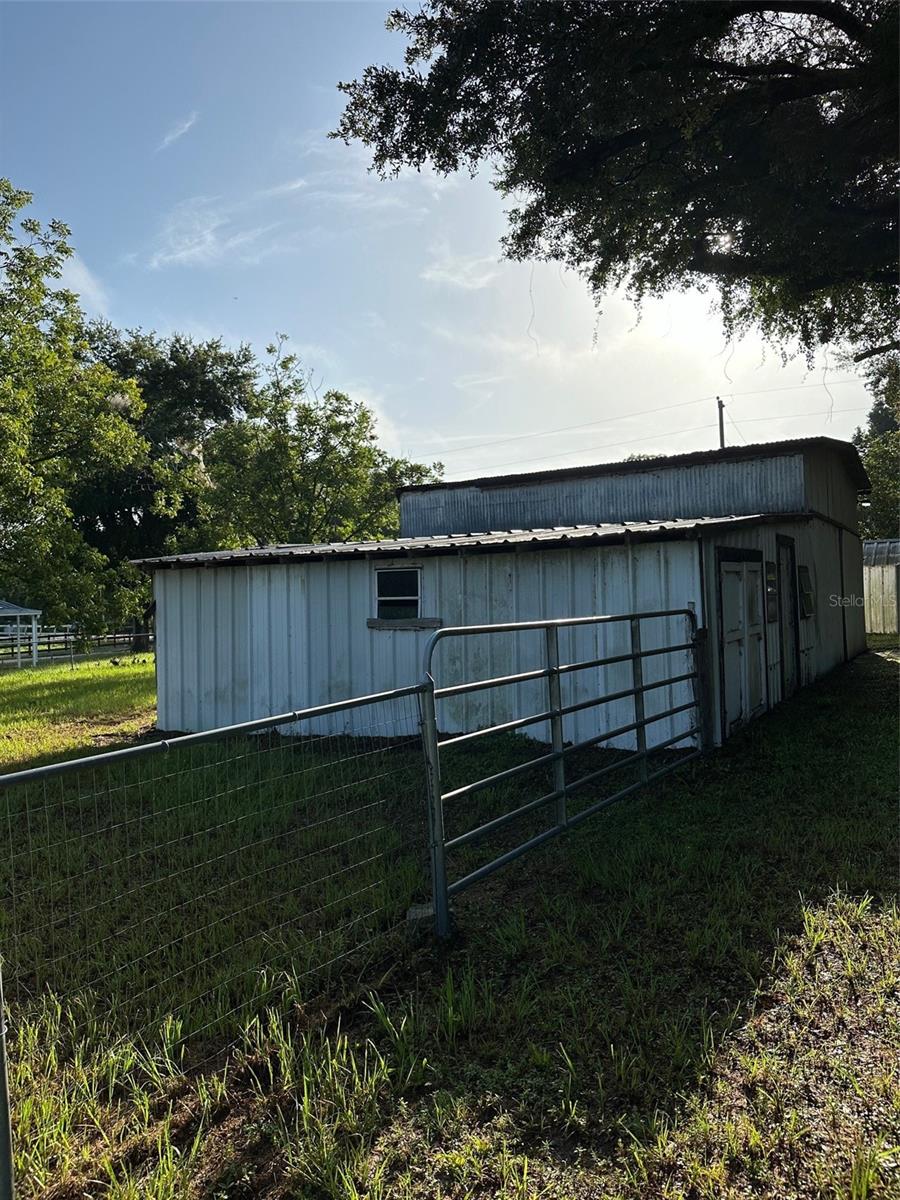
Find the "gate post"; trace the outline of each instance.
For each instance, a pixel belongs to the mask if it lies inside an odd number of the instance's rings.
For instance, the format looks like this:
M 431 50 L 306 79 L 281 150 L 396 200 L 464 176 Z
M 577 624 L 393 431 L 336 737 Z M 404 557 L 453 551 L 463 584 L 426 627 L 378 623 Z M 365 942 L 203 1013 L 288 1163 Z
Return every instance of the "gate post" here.
M 447 880 L 440 766 L 433 677 L 427 674 L 420 695 L 421 724 L 426 773 L 426 803 L 428 818 L 429 849 L 435 934 L 438 938 L 447 939 L 451 932 L 451 923 Z
M 641 781 L 646 783 L 649 772 L 647 754 L 642 660 L 641 653 L 642 648 L 640 618 L 634 616 L 630 621 L 634 710 L 636 726 L 636 737 L 637 749 L 640 754 L 639 772 Z
M 693 649 L 693 664 L 696 675 L 694 683 L 694 694 L 698 717 L 700 750 L 707 752 L 714 747 L 712 689 L 710 670 L 709 641 L 708 629 L 695 627 L 692 631 Z
M 558 626 L 549 624 L 545 629 L 545 639 L 549 706 L 552 715 L 550 719 L 552 751 L 557 755 L 553 763 L 553 786 L 558 795 L 556 805 L 557 824 L 561 827 L 565 827 L 567 823 L 567 802 L 564 760 L 562 756 L 563 746 L 563 723 L 559 669 Z

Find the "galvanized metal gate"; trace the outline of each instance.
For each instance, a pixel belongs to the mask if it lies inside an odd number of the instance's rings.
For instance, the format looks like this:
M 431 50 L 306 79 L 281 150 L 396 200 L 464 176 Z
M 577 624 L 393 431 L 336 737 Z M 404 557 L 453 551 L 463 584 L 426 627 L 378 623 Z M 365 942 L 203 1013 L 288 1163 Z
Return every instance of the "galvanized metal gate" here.
M 600 616 L 438 629 L 428 642 L 424 663 L 424 683 L 421 695 L 423 735 L 428 780 L 429 826 L 435 929 L 440 938 L 451 933 L 450 900 L 515 859 L 586 820 L 595 813 L 665 775 L 698 756 L 709 743 L 708 699 L 706 694 L 705 631 L 698 631 L 695 612 L 689 608 Z M 543 631 L 543 665 L 535 669 L 439 687 L 434 677 L 435 650 L 446 639 L 478 638 L 502 633 L 520 635 L 528 631 Z M 549 749 L 530 760 L 447 791 L 443 791 L 441 751 L 494 734 L 523 730 L 536 726 L 550 728 Z M 439 735 L 438 705 L 460 695 L 546 679 L 546 706 L 542 710 L 450 736 Z M 548 765 L 552 769 L 553 789 L 448 840 L 445 835 L 445 804 L 456 805 L 479 792 Z M 521 818 L 546 807 L 552 814 L 545 828 L 458 879 L 449 879 L 447 854 L 482 839 Z M 560 631 L 592 628 L 599 632 L 614 625 L 628 632 L 626 650 L 568 662 L 560 662 Z M 610 667 L 630 663 L 630 686 L 598 693 L 564 705 L 560 680 L 575 673 Z M 619 701 L 631 702 L 631 719 L 581 740 L 564 741 L 564 718 Z M 633 734 L 634 751 L 573 780 L 566 771 L 573 752 L 624 739 Z M 629 764 L 638 764 L 638 779 L 572 814 L 567 800 L 574 792 Z M 684 638 L 645 648 L 642 632 L 649 621 L 683 622 Z M 649 658 L 686 655 L 689 669 L 645 681 L 644 665 Z M 648 713 L 645 699 L 651 692 L 689 684 L 689 699 Z M 648 741 L 648 728 L 685 712 L 694 716 L 671 737 Z M 651 769 L 651 754 L 688 743 L 688 751 L 677 759 Z

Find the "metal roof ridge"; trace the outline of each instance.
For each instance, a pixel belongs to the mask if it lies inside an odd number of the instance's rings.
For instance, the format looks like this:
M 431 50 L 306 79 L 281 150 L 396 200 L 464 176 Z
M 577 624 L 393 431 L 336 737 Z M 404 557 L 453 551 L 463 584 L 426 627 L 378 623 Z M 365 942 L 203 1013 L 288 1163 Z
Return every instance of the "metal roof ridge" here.
M 551 541 L 582 540 L 597 536 L 688 529 L 711 524 L 758 521 L 771 518 L 773 514 L 736 514 L 683 518 L 679 517 L 495 531 L 475 533 L 420 535 L 414 537 L 353 542 L 299 543 L 189 553 L 133 559 L 131 564 L 142 567 L 254 561 L 283 558 L 322 558 L 334 555 L 389 555 L 395 550 L 399 552 L 441 548 Z
M 626 459 L 495 475 L 472 476 L 468 478 L 407 485 L 397 489 L 396 495 L 434 490 L 483 486 L 498 487 L 570 477 L 650 471 L 699 463 L 788 454 L 818 447 L 831 449 L 844 456 L 860 490 L 867 491 L 871 486 L 856 448 L 851 442 L 816 434 L 810 437 L 751 443 L 744 445 L 691 451 L 636 460 Z

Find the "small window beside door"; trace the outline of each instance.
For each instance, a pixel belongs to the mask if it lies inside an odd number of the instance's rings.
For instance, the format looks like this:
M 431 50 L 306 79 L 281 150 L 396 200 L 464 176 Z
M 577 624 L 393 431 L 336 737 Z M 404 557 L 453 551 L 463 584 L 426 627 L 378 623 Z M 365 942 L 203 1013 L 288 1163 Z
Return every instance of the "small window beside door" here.
M 800 614 L 802 618 L 811 618 L 815 613 L 815 595 L 809 567 L 801 564 L 798 568 L 798 582 Z
M 766 618 L 768 623 L 778 622 L 778 580 L 776 563 L 772 561 L 766 561 L 765 583 L 766 587 Z

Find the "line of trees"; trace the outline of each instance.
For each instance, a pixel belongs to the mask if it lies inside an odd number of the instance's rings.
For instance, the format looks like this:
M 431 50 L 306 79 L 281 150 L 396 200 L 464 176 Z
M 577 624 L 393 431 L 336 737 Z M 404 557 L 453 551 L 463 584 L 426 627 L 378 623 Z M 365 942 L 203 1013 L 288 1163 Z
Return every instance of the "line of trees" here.
M 85 319 L 75 295 L 59 286 L 62 265 L 71 252 L 68 227 L 56 220 L 44 226 L 25 212 L 32 196 L 0 179 L 0 597 L 41 607 L 47 622 L 77 621 L 87 632 L 141 619 L 150 597 L 146 578 L 128 564 L 131 558 L 260 544 L 375 538 L 397 532 L 396 488 L 437 478 L 440 469 L 392 456 L 378 445 L 375 417 L 367 406 L 334 389 L 318 396 L 301 364 L 278 335 L 261 361 L 249 346 L 228 347 L 219 339 L 200 341 L 178 334 L 166 337 Z

